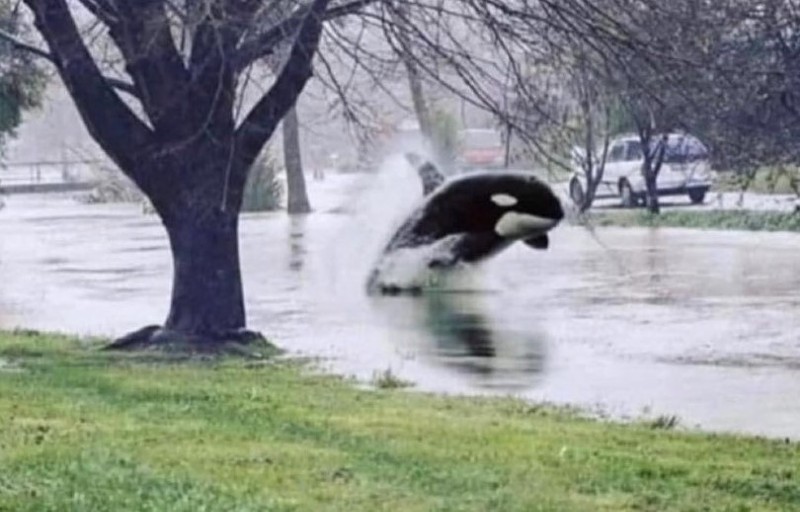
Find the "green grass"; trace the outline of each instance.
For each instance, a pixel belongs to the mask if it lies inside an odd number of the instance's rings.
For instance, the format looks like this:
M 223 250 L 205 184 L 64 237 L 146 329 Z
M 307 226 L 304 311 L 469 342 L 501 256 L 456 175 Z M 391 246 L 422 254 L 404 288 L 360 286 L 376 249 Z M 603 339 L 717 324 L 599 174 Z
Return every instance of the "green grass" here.
M 596 226 L 641 227 L 668 227 L 706 229 L 756 231 L 779 231 L 800 232 L 800 213 L 761 211 L 729 210 L 695 211 L 665 211 L 657 215 L 653 215 L 643 210 L 621 210 L 617 211 L 594 211 L 590 213 L 589 218 L 591 223 Z
M 740 192 L 743 188 L 750 192 L 764 194 L 797 194 L 796 187 L 800 186 L 800 169 L 793 167 L 784 168 L 772 167 L 765 167 L 760 169 L 750 177 L 732 172 L 726 172 L 720 173 L 715 181 L 713 190 L 723 192 Z
M 452 398 L 397 390 L 365 390 L 344 379 L 316 374 L 296 361 L 172 360 L 152 356 L 110 355 L 64 337 L 0 333 L 0 511 L 337 511 L 454 511 L 795 510 L 800 501 L 800 446 L 788 442 L 688 433 L 646 423 L 623 425 L 585 419 L 574 412 L 507 399 Z

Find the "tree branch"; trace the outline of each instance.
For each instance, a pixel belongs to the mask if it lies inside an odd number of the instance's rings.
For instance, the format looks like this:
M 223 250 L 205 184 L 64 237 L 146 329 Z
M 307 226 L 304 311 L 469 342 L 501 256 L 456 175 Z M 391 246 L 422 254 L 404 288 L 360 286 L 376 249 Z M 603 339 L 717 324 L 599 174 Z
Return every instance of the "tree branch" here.
M 255 105 L 236 131 L 235 152 L 239 164 L 231 178 L 233 191 L 238 186 L 244 184 L 249 168 L 281 120 L 296 101 L 312 74 L 312 62 L 318 48 L 324 21 L 324 15 L 330 0 L 314 0 L 300 26 L 286 62 L 271 89 Z
M 0 28 L 0 39 L 4 40 L 10 43 L 15 50 L 24 51 L 45 59 L 53 63 L 53 57 L 48 53 L 46 51 L 26 43 L 22 41 L 12 34 Z
M 20 40 L 12 34 L 0 28 L 0 39 L 4 40 L 10 43 L 13 49 L 29 53 L 37 57 L 44 59 L 55 65 L 55 58 L 49 53 L 39 48 L 24 42 Z M 111 77 L 104 77 L 107 83 L 116 89 L 135 97 L 139 97 L 137 91 L 133 84 Z
M 236 72 L 240 72 L 255 61 L 271 54 L 277 45 L 299 29 L 312 6 L 305 6 L 296 10 L 293 14 L 276 25 L 250 39 L 244 41 L 239 47 L 233 59 L 233 67 Z M 347 3 L 330 9 L 321 14 L 321 19 L 325 21 L 355 13 L 377 0 L 353 0 Z
M 53 61 L 91 135 L 126 174 L 142 186 L 146 167 L 142 165 L 148 150 L 154 142 L 152 132 L 128 107 L 114 91 L 100 71 L 83 41 L 65 0 L 23 0 L 34 13 L 35 24 L 50 48 Z
M 186 93 L 189 83 L 189 74 L 172 37 L 169 20 L 166 13 L 165 0 L 118 0 L 116 4 L 120 14 L 116 20 L 108 23 L 110 35 L 120 50 L 126 62 L 126 69 L 140 94 L 141 103 L 156 132 L 162 134 L 176 132 L 176 123 L 181 123 L 186 110 L 190 108 Z
M 110 26 L 118 21 L 117 16 L 112 7 L 106 1 L 100 0 L 78 0 L 81 4 L 99 20 L 106 24 L 108 26 Z
M 218 0 L 204 3 L 205 9 L 200 10 L 200 5 L 194 5 L 197 25 L 193 32 L 188 66 L 190 75 L 192 112 L 186 124 L 194 133 L 206 132 L 210 127 L 225 127 L 226 132 L 232 133 L 235 125 L 233 114 L 236 74 L 232 65 L 232 56 L 238 43 L 247 29 L 263 0 Z

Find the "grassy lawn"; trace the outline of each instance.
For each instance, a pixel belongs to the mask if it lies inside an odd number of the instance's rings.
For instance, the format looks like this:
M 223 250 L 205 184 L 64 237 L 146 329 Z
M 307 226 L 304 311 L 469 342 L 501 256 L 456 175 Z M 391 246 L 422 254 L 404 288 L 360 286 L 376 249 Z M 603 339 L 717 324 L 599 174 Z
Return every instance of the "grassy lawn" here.
M 663 430 L 646 424 L 620 425 L 584 419 L 571 412 L 507 399 L 450 398 L 398 390 L 367 391 L 344 379 L 315 374 L 298 362 L 225 360 L 179 361 L 153 356 L 109 355 L 70 338 L 29 334 L 0 333 L 0 511 L 232 511 L 236 510 L 459 511 L 775 510 L 796 510 L 800 502 L 800 446 L 791 443 Z
M 797 182 L 800 178 L 800 170 L 796 168 L 781 169 L 765 167 L 757 171 L 750 180 L 747 176 L 729 172 L 719 173 L 712 190 L 724 192 L 738 192 L 745 188 L 748 192 L 764 194 L 796 194 L 795 188 L 798 184 Z
M 800 232 L 800 214 L 787 212 L 732 210 L 692 211 L 664 211 L 658 215 L 652 215 L 642 209 L 634 210 L 592 211 L 589 216 L 590 222 L 596 226 L 645 227 L 670 227 L 708 229 L 755 231 L 781 231 Z

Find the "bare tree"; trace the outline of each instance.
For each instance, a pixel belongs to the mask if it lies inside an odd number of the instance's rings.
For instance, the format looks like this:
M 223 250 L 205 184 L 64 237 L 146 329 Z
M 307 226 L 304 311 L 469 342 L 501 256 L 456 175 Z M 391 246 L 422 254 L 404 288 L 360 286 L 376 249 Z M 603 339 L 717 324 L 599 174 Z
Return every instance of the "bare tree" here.
M 800 110 L 798 104 L 800 85 L 800 13 L 796 2 L 784 0 L 767 0 L 757 3 L 726 0 L 710 8 L 696 10 L 692 19 L 709 27 L 703 42 L 687 41 L 685 55 L 702 65 L 682 69 L 680 73 L 673 73 L 690 104 L 685 117 L 688 123 L 711 144 L 716 167 L 734 171 L 743 193 L 753 181 L 759 169 L 770 169 L 774 175 L 784 174 L 792 182 L 791 175 L 800 176 L 796 166 L 800 155 Z
M 592 67 L 585 54 L 578 53 L 565 71 L 568 89 L 572 100 L 566 116 L 574 119 L 575 127 L 567 125 L 568 143 L 574 143 L 571 153 L 573 161 L 582 171 L 583 181 L 574 178 L 570 181 L 569 188 L 570 197 L 581 212 L 585 212 L 592 206 L 599 186 L 602 182 L 611 138 L 611 116 L 612 100 L 608 95 L 603 83 L 592 74 Z
M 112 1 L 102 0 L 25 0 L 50 51 L 46 53 L 56 67 L 91 135 L 126 175 L 147 195 L 167 230 L 173 255 L 174 277 L 170 311 L 163 328 L 149 327 L 123 341 L 131 344 L 180 339 L 210 347 L 225 341 L 253 339 L 253 335 L 245 331 L 245 313 L 238 253 L 238 219 L 244 186 L 250 167 L 312 75 L 312 61 L 327 19 L 359 11 L 369 2 L 355 0 L 330 7 L 331 0 L 319 0 L 299 5 L 270 27 L 253 27 L 252 20 L 269 5 L 258 1 L 203 1 L 169 2 L 162 0 Z M 291 48 L 286 62 L 269 91 L 259 98 L 239 123 L 235 117 L 238 78 L 243 70 L 288 41 Z M 103 27 L 122 59 L 129 82 L 104 76 L 99 60 L 82 36 L 74 15 L 90 13 Z M 124 90 L 134 101 L 123 100 L 116 90 Z
M 752 183 L 758 169 L 768 168 L 779 174 L 782 169 L 796 169 L 800 151 L 800 111 L 797 107 L 800 87 L 800 12 L 796 2 L 788 0 L 768 0 L 753 2 L 739 0 L 658 2 L 654 0 L 640 0 L 635 2 L 611 1 L 603 5 L 605 13 L 615 20 L 618 36 L 629 44 L 599 47 L 599 53 L 609 64 L 611 85 L 618 93 L 645 151 L 644 179 L 648 187 L 647 204 L 651 211 L 658 211 L 657 195 L 653 194 L 664 149 L 663 136 L 667 132 L 678 128 L 691 131 L 710 146 L 716 168 L 736 171 L 743 191 Z
M 282 126 L 283 153 L 287 184 L 287 211 L 290 215 L 310 213 L 311 207 L 305 181 L 300 140 L 300 126 L 296 104 L 287 111 L 283 119 Z M 274 26 L 290 14 L 295 2 L 284 0 L 273 2 L 270 9 L 262 11 L 262 19 L 256 20 L 260 25 L 269 26 Z M 264 59 L 266 63 L 274 75 L 278 76 L 289 57 L 290 45 L 284 43 Z
M 406 71 L 412 102 L 422 135 L 430 140 L 433 136 L 433 123 L 429 106 L 425 96 L 421 73 L 413 57 L 412 44 L 408 35 L 410 22 L 407 5 L 401 1 L 392 3 L 391 15 L 394 23 L 397 28 L 397 36 L 401 51 L 399 54 Z
M 300 126 L 296 107 L 292 107 L 283 118 L 282 126 L 284 163 L 287 180 L 287 210 L 289 214 L 305 214 L 311 212 L 311 207 L 306 187 L 300 140 Z

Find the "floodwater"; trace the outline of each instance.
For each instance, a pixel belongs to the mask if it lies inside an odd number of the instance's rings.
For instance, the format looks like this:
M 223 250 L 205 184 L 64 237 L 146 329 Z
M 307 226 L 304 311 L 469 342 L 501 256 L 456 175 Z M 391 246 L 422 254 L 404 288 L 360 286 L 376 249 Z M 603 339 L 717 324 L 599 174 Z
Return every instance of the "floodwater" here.
M 388 369 L 425 391 L 511 395 L 578 406 L 617 418 L 676 414 L 684 426 L 800 439 L 800 236 L 791 234 L 632 229 L 598 229 L 594 238 L 585 228 L 564 226 L 552 231 L 550 251 L 533 251 L 519 244 L 449 285 L 448 289 L 418 297 L 366 297 L 363 283 L 382 243 L 420 192 L 417 182 L 390 177 L 336 176 L 308 184 L 317 213 L 292 220 L 282 213 L 246 215 L 242 222 L 242 257 L 250 327 L 263 331 L 290 353 L 317 357 L 331 370 L 369 380 L 373 373 Z M 0 325 L 114 336 L 163 319 L 167 311 L 171 265 L 165 234 L 155 217 L 143 215 L 137 205 L 83 205 L 63 196 L 13 196 L 0 213 Z

